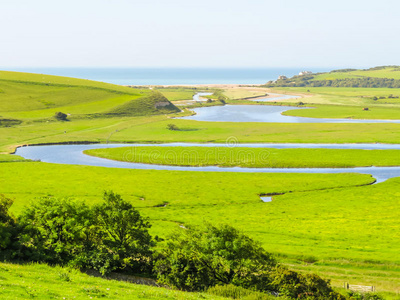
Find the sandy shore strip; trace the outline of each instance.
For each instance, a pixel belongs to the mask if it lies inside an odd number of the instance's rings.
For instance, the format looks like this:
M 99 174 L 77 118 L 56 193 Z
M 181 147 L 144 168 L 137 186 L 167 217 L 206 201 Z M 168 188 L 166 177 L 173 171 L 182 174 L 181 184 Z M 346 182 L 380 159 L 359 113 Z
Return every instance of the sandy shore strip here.
M 129 87 L 146 87 L 150 89 L 160 87 L 164 88 L 167 87 L 185 87 L 208 88 L 213 88 L 229 90 L 230 89 L 242 89 L 250 91 L 265 92 L 265 95 L 261 95 L 252 97 L 247 97 L 235 99 L 233 100 L 250 100 L 255 101 L 263 99 L 265 103 L 266 102 L 278 102 L 288 100 L 285 96 L 295 96 L 299 99 L 309 97 L 312 95 L 300 93 L 289 93 L 285 91 L 271 92 L 271 89 L 263 87 L 259 84 L 192 84 L 188 85 L 182 84 L 180 85 L 129 85 Z M 189 99 L 185 100 L 179 100 L 173 102 L 186 101 L 193 101 L 193 99 Z

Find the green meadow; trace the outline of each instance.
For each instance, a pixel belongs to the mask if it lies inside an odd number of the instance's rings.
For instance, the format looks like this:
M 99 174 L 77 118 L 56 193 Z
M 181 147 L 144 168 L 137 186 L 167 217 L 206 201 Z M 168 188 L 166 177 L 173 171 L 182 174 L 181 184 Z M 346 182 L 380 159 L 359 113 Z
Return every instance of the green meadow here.
M 400 165 L 400 150 L 374 150 L 334 149 L 276 149 L 272 148 L 216 147 L 166 147 L 147 146 L 143 147 L 128 147 L 85 150 L 85 154 L 113 160 L 136 163 L 182 166 L 208 166 L 260 168 L 264 167 L 273 168 L 342 168 L 372 166 L 396 166 Z
M 171 101 L 188 100 L 192 100 L 193 96 L 194 95 L 198 92 L 201 91 L 196 88 L 192 88 L 176 87 L 177 88 L 171 87 L 167 87 L 169 88 L 158 88 L 159 91 L 167 98 Z
M 27 123 L 12 127 L 0 127 L 0 152 L 7 153 L 13 152 L 16 146 L 28 144 L 53 143 L 64 143 L 84 141 L 104 143 L 108 142 L 123 143 L 127 142 L 138 143 L 193 142 L 210 143 L 224 143 L 229 137 L 235 137 L 239 143 L 398 143 L 400 139 L 400 124 L 351 124 L 329 123 L 323 124 L 301 123 L 297 124 L 285 123 L 274 124 L 268 123 L 202 122 L 182 119 L 174 119 L 162 115 L 158 116 L 107 118 L 79 119 L 68 122 L 62 122 L 56 121 Z M 171 123 L 175 124 L 180 130 L 176 131 L 168 130 L 167 125 Z
M 151 299 L 159 299 L 182 300 L 191 299 L 195 300 L 200 299 L 229 299 L 203 293 L 195 293 L 183 292 L 160 287 L 141 285 L 119 280 L 106 280 L 102 278 L 88 275 L 73 269 L 58 267 L 52 267 L 41 264 L 24 264 L 0 263 L 0 298 L 5 300 L 18 299 L 66 299 L 70 300 L 75 299 L 124 299 L 135 300 L 142 299 L 146 300 Z
M 145 215 L 150 217 L 153 233 L 164 236 L 180 225 L 200 224 L 205 221 L 233 224 L 261 242 L 267 250 L 278 255 L 280 261 L 296 269 L 315 272 L 332 280 L 338 287 L 345 281 L 376 285 L 379 291 L 395 291 L 399 283 L 398 230 L 398 180 L 394 179 L 372 186 L 373 178 L 368 175 L 350 174 L 281 174 L 159 171 L 115 169 L 96 167 L 62 165 L 32 162 L 1 164 L 0 190 L 9 197 L 16 198 L 13 210 L 16 215 L 31 201 L 38 197 L 50 195 L 83 199 L 90 205 L 101 201 L 101 193 L 104 189 L 118 191 Z M 285 194 L 273 197 L 272 203 L 265 203 L 258 197 L 265 194 Z
M 279 261 L 293 269 L 317 274 L 332 280 L 333 286 L 340 287 L 345 283 L 373 285 L 389 299 L 398 299 L 400 282 L 399 177 L 375 185 L 372 176 L 359 174 L 315 174 L 192 172 L 119 169 L 31 162 L 10 154 L 20 145 L 85 142 L 104 143 L 154 143 L 177 142 L 222 143 L 234 137 L 239 143 L 400 143 L 400 124 L 347 124 L 202 122 L 175 118 L 191 114 L 185 107 L 180 113 L 173 105 L 169 109 L 157 108 L 158 102 L 191 99 L 196 90 L 180 88 L 160 88 L 161 95 L 144 88 L 132 88 L 85 80 L 45 75 L 1 71 L 0 76 L 0 121 L 12 119 L 18 121 L 0 123 L 0 172 L 0 193 L 15 199 L 12 210 L 17 216 L 29 203 L 42 196 L 70 197 L 83 200 L 91 205 L 100 202 L 103 190 L 113 190 L 138 208 L 141 214 L 149 217 L 152 224 L 151 233 L 164 236 L 181 225 L 201 224 L 206 221 L 233 225 L 261 242 L 265 249 L 275 254 Z M 177 291 L 94 278 L 73 270 L 34 264 L 30 265 L 0 263 L 0 299 L 29 298 L 49 299 L 53 298 L 78 299 L 94 297 L 129 299 L 220 299 L 203 293 L 188 294 Z M 234 148 L 229 150 L 236 159 L 220 164 L 217 153 L 207 155 L 208 148 L 190 148 L 191 154 L 183 156 L 187 148 L 171 148 L 143 147 L 140 159 L 147 163 L 194 165 L 301 167 L 399 166 L 400 159 L 397 150 L 267 149 L 265 162 L 259 156 L 265 149 Z M 400 90 L 384 88 L 280 87 L 273 91 L 305 95 L 304 98 L 284 101 L 293 105 L 300 101 L 314 109 L 290 111 L 284 114 L 312 117 L 339 118 L 400 119 L 400 105 L 387 95 L 400 95 Z M 126 155 L 126 149 L 102 149 L 88 152 L 93 155 L 119 160 L 138 160 L 134 154 Z M 265 94 L 265 89 L 252 88 L 248 90 L 225 90 L 223 95 L 239 104 L 247 101 L 232 100 Z M 184 158 L 174 162 L 168 162 L 168 150 L 173 150 Z M 58 121 L 53 115 L 60 111 L 67 114 L 68 121 Z M 397 76 L 396 70 L 376 70 L 383 76 Z M 272 202 L 264 203 L 259 196 L 273 194 Z M 237 157 L 240 151 L 244 151 L 256 160 Z M 180 130 L 168 130 L 168 124 L 175 124 Z M 150 155 L 153 150 L 160 154 L 156 160 Z M 345 71 L 345 76 L 360 76 Z

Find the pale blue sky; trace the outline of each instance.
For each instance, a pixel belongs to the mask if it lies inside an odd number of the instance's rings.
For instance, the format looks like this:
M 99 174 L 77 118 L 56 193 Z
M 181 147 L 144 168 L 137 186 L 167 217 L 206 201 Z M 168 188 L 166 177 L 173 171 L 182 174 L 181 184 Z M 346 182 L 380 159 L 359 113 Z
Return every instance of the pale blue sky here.
M 57 0 L 0 0 L 0 67 L 61 67 L 65 66 L 108 67 L 365 67 L 400 63 L 400 41 L 398 37 L 400 30 L 400 1 L 342 0 L 331 1 L 311 0 L 249 0 L 245 1 L 229 0 L 203 0 L 199 1 L 183 0 Z

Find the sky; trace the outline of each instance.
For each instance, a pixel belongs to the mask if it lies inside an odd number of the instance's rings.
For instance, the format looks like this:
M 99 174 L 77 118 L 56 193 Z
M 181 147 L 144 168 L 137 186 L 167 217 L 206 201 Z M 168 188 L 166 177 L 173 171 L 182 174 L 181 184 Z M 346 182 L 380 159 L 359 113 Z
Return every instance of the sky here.
M 400 40 L 398 36 L 400 29 L 400 0 L 338 0 L 332 1 L 310 0 L 199 0 L 67 0 L 0 0 L 0 67 L 7 67 L 239 67 L 299 67 L 320 68 L 371 67 L 381 65 L 400 65 Z

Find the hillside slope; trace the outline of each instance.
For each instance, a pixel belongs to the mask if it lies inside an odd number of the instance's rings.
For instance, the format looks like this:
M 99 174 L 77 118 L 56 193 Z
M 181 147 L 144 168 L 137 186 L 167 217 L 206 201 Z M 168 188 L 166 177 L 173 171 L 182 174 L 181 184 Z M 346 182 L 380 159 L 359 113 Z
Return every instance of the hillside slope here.
M 115 299 L 169 299 L 173 300 L 200 299 L 227 299 L 204 293 L 193 293 L 185 292 L 158 287 L 135 284 L 123 281 L 109 280 L 97 277 L 90 276 L 73 269 L 58 267 L 51 267 L 44 264 L 27 264 L 23 265 L 0 262 L 0 298 L 4 300 L 9 299 L 88 299 L 96 298 Z
M 129 105 L 131 115 L 163 114 L 171 112 L 180 111 L 175 107 L 171 105 L 168 110 L 163 107 L 155 107 L 149 111 L 149 98 L 153 98 L 153 92 L 143 89 L 137 89 L 100 82 L 80 79 L 48 75 L 0 71 L 0 119 L 42 119 L 51 118 L 56 112 L 61 111 L 72 116 L 77 115 L 89 115 L 121 110 L 121 106 L 125 104 Z M 155 103 L 159 100 L 156 99 L 150 103 Z
M 281 78 L 275 81 L 270 81 L 265 85 L 268 87 L 338 87 L 387 88 L 400 88 L 400 66 L 383 66 L 363 70 L 351 69 L 334 70 L 330 72 L 320 73 L 312 73 L 304 75 L 297 75 L 290 78 Z

